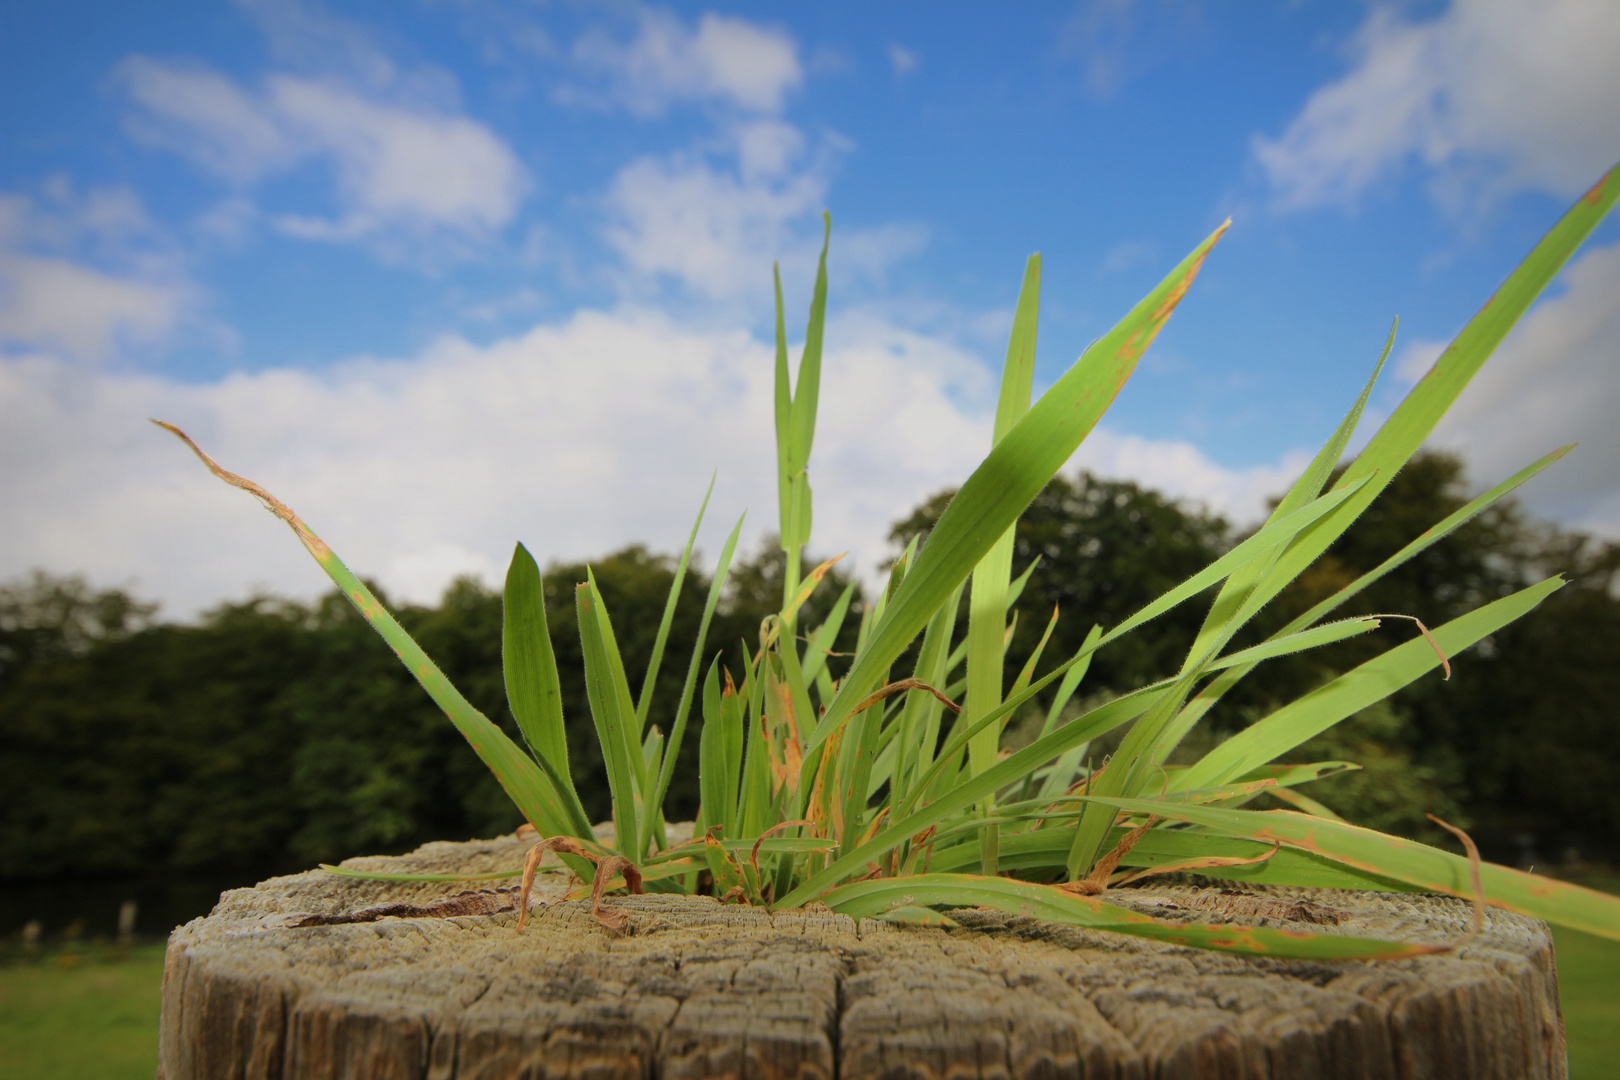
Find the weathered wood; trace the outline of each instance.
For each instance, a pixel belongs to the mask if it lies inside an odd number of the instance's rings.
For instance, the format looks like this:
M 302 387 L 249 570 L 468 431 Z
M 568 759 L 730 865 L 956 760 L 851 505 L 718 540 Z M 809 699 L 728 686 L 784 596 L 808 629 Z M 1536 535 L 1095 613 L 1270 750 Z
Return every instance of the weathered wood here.
M 1542 922 L 1492 909 L 1480 936 L 1456 953 L 1385 963 L 1249 960 L 983 911 L 959 912 L 960 929 L 898 927 L 813 909 L 773 913 L 697 897 L 649 895 L 608 900 L 631 918 L 626 935 L 613 937 L 591 918 L 587 900 L 568 900 L 560 871 L 540 875 L 526 932 L 515 933 L 515 890 L 448 884 L 392 885 L 344 879 L 316 871 L 226 893 L 211 915 L 180 928 L 171 937 L 164 978 L 160 1077 L 172 1080 L 533 1080 L 556 1077 L 967 1078 L 1363 1078 L 1523 1080 L 1566 1076 L 1551 938 Z M 1110 894 L 1145 912 L 1436 941 L 1454 940 L 1469 924 L 1468 904 L 1444 897 L 1309 890 L 1222 890 L 1169 885 Z M 410 856 L 353 860 L 350 865 L 391 872 L 482 872 L 520 865 L 525 842 L 506 839 L 429 844 Z

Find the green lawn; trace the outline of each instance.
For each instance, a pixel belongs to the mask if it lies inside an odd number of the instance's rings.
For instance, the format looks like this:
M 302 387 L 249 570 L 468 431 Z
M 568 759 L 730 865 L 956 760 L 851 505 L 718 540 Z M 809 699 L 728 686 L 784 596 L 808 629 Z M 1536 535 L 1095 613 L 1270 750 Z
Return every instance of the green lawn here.
M 14 1080 L 149 1080 L 155 1072 L 163 948 L 144 945 L 122 961 L 85 959 L 76 966 L 63 968 L 54 957 L 38 963 L 0 966 L 0 1076 Z M 1614 1063 L 1620 1060 L 1620 943 L 1562 929 L 1554 933 L 1572 1080 L 1604 1080 L 1615 1075 Z
M 1555 927 L 1554 936 L 1562 1006 L 1570 1060 L 1571 1080 L 1608 1080 L 1616 1075 L 1616 1062 L 1620 1060 L 1620 942 Z
M 0 967 L 0 1075 L 10 1080 L 152 1080 L 156 1069 L 163 945 L 140 946 L 124 959 L 80 957 L 77 966 L 64 967 L 54 955 L 36 963 L 21 963 Z

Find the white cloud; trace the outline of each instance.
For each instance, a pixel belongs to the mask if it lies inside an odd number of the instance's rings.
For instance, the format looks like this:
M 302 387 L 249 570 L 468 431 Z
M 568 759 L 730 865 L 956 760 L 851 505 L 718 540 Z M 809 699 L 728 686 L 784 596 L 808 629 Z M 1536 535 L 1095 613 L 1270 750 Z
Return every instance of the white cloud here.
M 1540 514 L 1610 536 L 1620 536 L 1620 424 L 1620 310 L 1620 244 L 1591 249 L 1570 264 L 1558 281 L 1564 291 L 1538 302 L 1503 343 L 1439 426 L 1431 442 L 1463 453 L 1478 484 L 1496 483 L 1561 444 L 1578 441 L 1579 449 L 1524 488 L 1524 501 Z M 1397 372 L 1411 379 L 1427 368 L 1420 361 L 1439 352 L 1432 344 L 1412 347 L 1416 361 Z
M 634 276 L 675 281 L 691 292 L 712 299 L 769 296 L 760 270 L 779 258 L 787 282 L 812 274 L 822 238 L 821 213 L 835 165 L 850 144 L 829 132 L 812 150 L 800 130 L 779 120 L 764 119 L 737 124 L 708 144 L 668 155 L 640 157 L 617 174 L 604 200 L 608 218 L 604 236 Z M 837 227 L 838 271 L 880 284 L 890 266 L 925 249 L 930 231 L 916 223 L 892 223 L 875 227 Z
M 692 153 L 640 158 L 618 173 L 605 200 L 611 217 L 606 237 L 631 269 L 641 274 L 671 277 L 707 297 L 725 297 L 760 288 L 759 270 L 775 255 L 799 246 L 792 242 L 807 220 L 822 207 L 827 186 L 823 168 L 790 173 L 783 158 L 767 160 L 761 142 L 773 153 L 788 153 L 789 146 L 750 138 L 745 128 L 739 170 L 717 168 L 708 158 Z
M 235 182 L 251 182 L 294 163 L 301 153 L 277 116 L 227 76 L 196 63 L 164 62 L 138 55 L 127 58 L 118 68 L 120 79 L 139 110 L 129 117 L 129 132 L 140 141 L 177 152 L 210 171 Z
M 220 73 L 193 64 L 167 63 L 136 55 L 120 65 L 120 74 L 138 111 L 130 119 L 130 132 L 139 140 L 177 152 L 205 170 L 237 185 L 250 185 L 316 157 L 331 163 L 336 177 L 336 217 L 283 214 L 275 219 L 285 232 L 308 239 L 351 240 L 397 230 L 415 234 L 444 233 L 477 240 L 511 222 L 528 185 L 527 173 L 509 146 L 484 124 L 442 108 L 382 100 L 335 81 L 282 74 L 267 77 L 263 89 L 251 92 Z
M 636 35 L 626 44 L 599 30 L 585 35 L 575 45 L 572 56 L 581 68 L 607 80 L 609 98 L 638 115 L 655 116 L 682 101 L 719 101 L 755 113 L 780 112 L 788 93 L 802 85 L 804 76 L 795 41 L 786 33 L 738 18 L 707 13 L 692 27 L 667 10 L 643 8 L 638 14 Z M 589 101 L 591 95 L 571 91 L 568 96 Z
M 1413 160 L 1431 170 L 1435 194 L 1447 202 L 1529 188 L 1569 196 L 1585 189 L 1620 153 L 1620 5 L 1609 0 L 1455 0 L 1445 12 L 1428 21 L 1411 21 L 1394 7 L 1375 7 L 1350 43 L 1351 71 L 1315 92 L 1280 138 L 1256 138 L 1253 149 L 1285 209 L 1353 200 L 1372 183 Z
M 1087 90 L 1095 97 L 1104 98 L 1119 90 L 1130 74 L 1128 60 L 1133 40 L 1135 0 L 1092 0 L 1080 5 L 1063 27 L 1061 41 L 1062 51 L 1078 56 L 1084 65 L 1084 79 Z
M 121 341 L 144 342 L 162 337 L 176 323 L 182 299 L 176 289 L 113 276 L 63 259 L 0 253 L 0 340 L 63 351 L 82 358 L 99 359 L 111 355 Z
M 194 296 L 176 260 L 147 218 L 138 199 L 124 188 L 101 188 L 80 194 L 64 176 L 46 182 L 40 199 L 14 194 L 0 194 L 0 343 L 12 349 L 48 349 L 82 359 L 99 360 L 111 356 L 121 344 L 149 343 L 165 337 L 178 323 Z
M 681 543 L 712 469 L 720 476 L 702 546 L 711 559 L 735 515 L 749 508 L 748 544 L 775 528 L 771 346 L 744 333 L 693 331 L 656 312 L 590 312 L 482 347 L 448 337 L 410 360 L 354 360 L 325 372 L 268 370 L 195 385 L 152 374 L 94 372 L 38 354 L 0 360 L 0 501 L 29 526 L 0 538 L 0 578 L 40 567 L 131 585 L 182 615 L 258 586 L 306 598 L 325 589 L 325 579 L 284 529 L 248 498 L 211 479 L 181 446 L 144 422 L 150 414 L 179 422 L 227 467 L 258 480 L 293 507 L 361 574 L 378 578 L 395 597 L 430 602 L 454 574 L 471 571 L 495 583 L 516 539 L 543 559 L 593 557 L 635 540 L 666 551 Z M 816 495 L 815 547 L 820 551 L 850 550 L 855 568 L 869 576 L 887 557 L 886 528 L 927 494 L 960 482 L 988 449 L 993 382 L 980 357 L 873 315 L 854 315 L 831 324 L 812 471 Z M 1260 493 L 1277 488 L 1294 466 L 1233 472 L 1213 465 L 1193 448 L 1114 435 L 1098 431 L 1076 460 L 1100 471 L 1134 475 L 1242 518 L 1258 513 Z
M 893 72 L 897 78 L 903 78 L 915 71 L 919 63 L 919 56 L 912 50 L 899 44 L 891 44 L 887 52 Z

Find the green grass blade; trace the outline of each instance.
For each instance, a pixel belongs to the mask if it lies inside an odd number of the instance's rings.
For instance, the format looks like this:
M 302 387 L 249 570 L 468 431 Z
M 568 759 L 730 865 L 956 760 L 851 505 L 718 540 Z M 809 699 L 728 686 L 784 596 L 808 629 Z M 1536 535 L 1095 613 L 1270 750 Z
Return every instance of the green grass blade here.
M 1192 282 L 1209 251 L 1224 230 L 1224 225 L 1198 247 L 1116 327 L 1086 350 L 1079 360 L 1039 399 L 966 481 L 944 512 L 923 551 L 850 670 L 812 741 L 818 746 L 847 719 L 856 703 L 875 687 L 877 678 L 920 632 L 943 601 L 970 572 L 1069 458 L 1106 410 Z
M 1199 830 L 1154 828 L 1145 833 L 1121 860 L 1121 868 L 1142 869 L 1183 864 L 1195 859 L 1253 859 L 1276 852 L 1264 861 L 1237 865 L 1207 865 L 1195 871 L 1202 876 L 1265 885 L 1405 892 L 1423 891 L 1418 887 L 1364 872 L 1301 849 L 1279 847 L 1267 842 L 1243 840 Z M 1003 846 L 1003 868 L 1031 872 L 1051 872 L 1063 868 L 1070 843 L 1065 830 L 1049 829 L 1007 834 Z M 959 844 L 934 855 L 930 867 L 941 872 L 959 872 L 977 864 L 977 845 Z M 1127 830 L 1116 827 L 1106 839 L 1110 849 L 1123 838 Z
M 1041 658 L 1060 617 L 1060 609 L 1054 604 L 1053 612 L 1044 631 L 1013 684 L 1011 692 L 1014 695 L 1022 694 L 1030 685 Z
M 1480 495 L 1416 538 L 1373 570 L 1369 571 L 1310 609 L 1273 634 L 1272 641 L 1298 632 L 1312 625 L 1385 576 L 1474 519 L 1573 449 L 1571 444 L 1556 450 Z M 1161 762 L 1173 747 L 1233 686 L 1253 670 L 1254 664 L 1244 664 L 1227 669 L 1190 701 L 1155 756 Z
M 993 432 L 993 442 L 999 442 L 1028 411 L 1034 374 L 1041 275 L 1041 255 L 1035 252 L 1028 257 L 1017 303 L 999 393 Z
M 1098 641 L 1099 647 L 1221 579 L 1247 573 L 1252 566 L 1268 564 L 1284 546 L 1342 506 L 1353 489 L 1346 488 L 1319 497 L 1265 526 L 1202 571 L 1147 606 Z M 1097 783 L 1099 792 L 1106 795 L 1136 794 L 1163 756 L 1156 752 L 1175 737 L 1176 724 L 1187 716 L 1182 703 L 1213 658 L 1209 653 L 1224 642 L 1209 641 L 1204 654 L 1190 654 L 1172 692 L 1160 699 L 1126 736 Z M 1100 804 L 1088 807 L 1075 834 L 1067 867 L 1071 881 L 1084 875 L 1100 852 L 1100 847 L 1113 821 L 1113 814 Z
M 1377 702 L 1440 665 L 1440 658 L 1427 640 L 1417 636 L 1354 669 L 1262 719 L 1218 745 L 1180 777 L 1178 787 L 1215 787 L 1264 765 L 1354 713 Z M 1465 614 L 1432 631 L 1435 643 L 1449 658 L 1530 611 L 1564 583 L 1556 576 Z
M 535 755 L 545 757 L 563 773 L 568 767 L 566 735 L 555 657 L 549 638 L 544 602 L 543 581 L 537 565 L 522 543 L 516 545 L 506 576 L 503 600 L 503 672 L 508 700 L 516 722 Z
M 1356 489 L 1340 489 L 1321 496 L 1283 518 L 1269 523 L 1203 569 L 1139 610 L 1098 639 L 1093 648 L 1101 648 L 1259 560 L 1263 560 L 1340 507 Z
M 872 917 L 898 906 L 986 907 L 1060 923 L 1110 931 L 1211 950 L 1261 956 L 1318 959 L 1392 959 L 1433 953 L 1437 947 L 1330 933 L 1318 933 L 1236 925 L 1176 924 L 1159 921 L 1098 899 L 1073 895 L 1052 887 L 996 877 L 933 873 L 855 883 L 827 893 L 822 900 L 836 911 L 854 918 Z
M 1367 572 L 1293 621 L 1283 632 L 1288 633 L 1313 624 L 1374 583 L 1468 523 L 1574 449 L 1575 444 L 1569 444 L 1553 451 L 1511 477 L 1483 493 L 1423 533 L 1371 571 Z
M 1018 577 L 1012 580 L 1009 586 L 1007 600 L 1007 606 L 1009 613 L 1021 597 L 1029 581 L 1038 568 L 1041 562 L 1041 555 L 1036 556 Z
M 1067 670 L 1053 699 L 1044 722 L 1041 735 L 1049 734 L 1056 726 L 1062 712 L 1073 696 L 1088 670 L 1102 633 L 1101 624 L 1094 624 L 1084 640 L 1080 652 L 1082 659 Z
M 183 440 L 216 477 L 255 496 L 290 527 L 330 579 L 391 648 L 495 776 L 510 799 L 537 830 L 542 822 L 566 816 L 566 810 L 557 800 L 555 791 L 535 760 L 468 702 L 369 590 L 336 555 L 291 509 L 253 482 L 221 468 L 180 429 L 163 421 L 152 421 Z
M 825 667 L 827 659 L 846 618 L 855 588 L 855 583 L 851 582 L 843 590 L 827 618 L 814 633 L 807 644 L 802 665 L 803 675 L 807 683 L 814 683 Z
M 700 732 L 699 773 L 701 808 L 698 821 L 704 826 L 721 826 L 723 835 L 735 835 L 737 773 L 730 768 L 726 733 L 722 709 L 722 693 L 719 676 L 719 658 L 715 657 L 705 681 L 702 706 L 703 726 Z
M 615 846 L 620 853 L 634 859 L 642 849 L 639 808 L 641 788 L 637 785 L 643 771 L 641 747 L 632 729 L 634 716 L 621 664 L 616 665 L 610 623 L 593 579 L 576 587 L 576 606 L 581 637 L 588 698 L 608 777 L 616 830 Z
M 1361 617 L 1342 620 L 1268 641 L 1223 657 L 1206 665 L 1203 670 L 1209 672 L 1251 664 L 1316 648 L 1378 629 L 1381 623 L 1374 617 Z
M 812 495 L 807 469 L 812 448 L 818 401 L 827 289 L 826 258 L 830 235 L 830 216 L 824 212 L 824 238 L 795 388 L 789 396 L 785 337 L 779 281 L 777 288 L 777 327 L 776 404 L 779 472 L 778 485 L 781 514 L 781 546 L 788 557 L 784 579 L 784 610 L 799 586 L 799 552 L 808 542 L 812 525 Z M 785 620 L 791 628 L 793 620 L 790 615 Z
M 656 787 L 647 812 L 649 822 L 661 822 L 663 805 L 683 741 L 700 668 L 707 633 L 725 585 L 738 540 L 746 515 L 737 521 L 723 548 L 708 593 L 682 691 L 666 749 L 657 771 Z
M 931 693 L 913 690 L 907 693 L 901 715 L 894 776 L 894 801 L 897 806 L 908 794 L 923 772 L 932 766 L 938 742 L 939 726 L 944 706 Z M 959 586 L 939 608 L 928 624 L 913 669 L 913 677 L 929 686 L 940 688 L 946 679 L 948 655 L 958 613 L 961 590 Z
M 791 479 L 792 473 L 790 457 L 792 415 L 792 402 L 785 323 L 785 316 L 779 266 L 773 263 L 773 273 L 775 308 L 775 340 L 774 407 L 778 470 L 779 516 L 779 539 L 785 551 L 794 537 L 791 516 Z
M 644 730 L 647 715 L 674 615 L 696 538 L 714 487 L 716 475 L 712 475 L 710 484 L 706 492 L 674 576 L 644 678 L 640 695 L 636 705 L 637 730 Z
M 1399 881 L 1422 889 L 1472 899 L 1469 860 L 1429 846 L 1345 823 L 1285 810 L 1261 811 L 1182 805 L 1171 799 L 1112 799 L 1107 801 L 1121 809 L 1191 822 L 1221 835 L 1281 844 L 1314 853 L 1362 871 Z M 1480 870 L 1487 904 L 1620 941 L 1620 897 L 1485 862 Z
M 563 832 L 578 836 L 591 836 L 589 819 L 579 798 L 570 773 L 558 674 L 545 613 L 543 580 L 535 561 L 523 545 L 517 544 L 506 576 L 503 600 L 503 673 L 510 709 L 533 754 L 555 790 L 557 803 L 566 813 L 535 824 L 547 835 Z
M 790 467 L 796 475 L 807 468 L 812 449 L 817 414 L 827 295 L 827 279 L 826 262 L 831 226 L 830 214 L 824 212 L 824 242 L 821 250 L 806 329 L 805 342 L 798 369 L 793 397 L 790 430 Z
M 1151 749 L 1164 729 L 1173 719 L 1197 677 L 1195 672 L 1181 676 L 1133 726 L 1099 775 L 1093 774 L 1088 785 L 1088 791 L 1107 795 L 1134 794 L 1151 769 Z M 1101 853 L 1101 846 L 1116 816 L 1110 808 L 1097 802 L 1087 805 L 1076 831 L 1066 866 L 1069 881 L 1077 880 L 1087 874 Z
M 630 745 L 634 748 L 645 736 L 637 724 L 634 702 L 609 612 L 595 580 L 593 570 L 587 565 L 587 580 L 594 602 L 596 620 L 608 661 L 608 673 Z M 638 795 L 644 795 L 649 790 L 647 767 L 644 758 L 638 753 L 631 755 L 635 764 Z
M 1318 497 L 1358 426 L 1368 400 L 1395 341 L 1398 322 L 1392 328 L 1377 364 L 1358 398 L 1329 439 L 1273 509 L 1265 524 L 1279 521 Z M 1254 611 L 1247 603 L 1284 549 L 1279 548 L 1266 559 L 1256 560 L 1228 578 L 1208 612 L 1188 653 L 1190 663 L 1225 645 Z
M 967 640 L 967 682 L 963 716 L 970 720 L 984 716 L 1001 703 L 1005 633 L 1016 525 L 1009 525 L 983 556 L 972 573 Z M 1029 257 L 1020 291 L 1001 380 L 991 447 L 1000 443 L 1029 410 L 1037 336 L 1041 262 L 1038 253 Z M 994 763 L 1000 731 L 993 725 L 978 734 L 969 744 L 969 771 L 976 776 Z
M 1577 248 L 1608 212 L 1620 194 L 1620 165 L 1609 171 L 1541 240 L 1480 311 L 1468 323 L 1347 468 L 1335 487 L 1341 488 L 1366 480 L 1359 492 L 1316 526 L 1300 535 L 1283 554 L 1244 606 L 1255 611 L 1317 560 L 1383 490 L 1416 451 L 1498 345 Z

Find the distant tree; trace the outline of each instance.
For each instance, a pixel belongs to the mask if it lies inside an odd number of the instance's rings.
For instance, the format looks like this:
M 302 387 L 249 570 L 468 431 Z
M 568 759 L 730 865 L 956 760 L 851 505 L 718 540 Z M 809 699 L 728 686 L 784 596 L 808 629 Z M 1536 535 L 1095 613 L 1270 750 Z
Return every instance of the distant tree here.
M 19 666 L 85 654 L 97 643 L 124 638 L 148 625 L 158 605 L 136 601 L 121 590 L 94 591 L 81 576 L 54 577 L 37 570 L 21 582 L 0 586 L 0 682 Z

